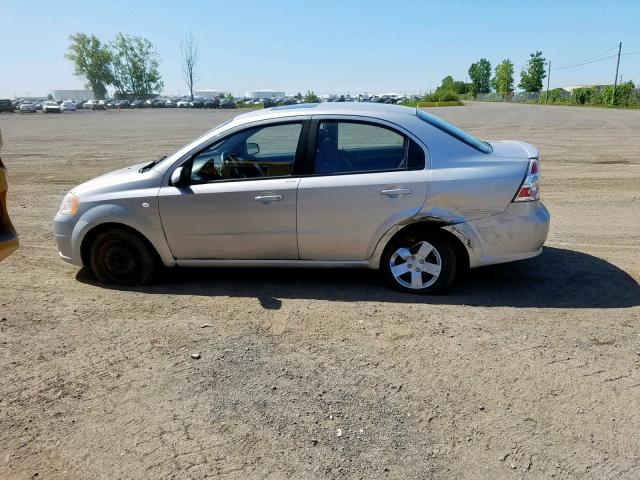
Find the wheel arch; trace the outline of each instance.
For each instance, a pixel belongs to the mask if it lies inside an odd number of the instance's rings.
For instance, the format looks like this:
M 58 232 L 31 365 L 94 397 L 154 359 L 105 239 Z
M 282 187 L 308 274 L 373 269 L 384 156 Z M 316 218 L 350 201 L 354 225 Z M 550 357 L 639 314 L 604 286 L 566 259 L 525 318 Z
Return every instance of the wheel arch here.
M 379 258 L 376 259 L 379 269 L 380 263 L 388 246 L 399 237 L 408 234 L 415 234 L 423 232 L 436 232 L 446 240 L 453 249 L 458 261 L 458 272 L 462 272 L 468 270 L 470 266 L 470 258 L 467 249 L 461 239 L 452 233 L 442 227 L 448 225 L 444 223 L 427 220 L 423 220 L 413 222 L 402 227 L 390 236 L 384 242 L 383 248 L 379 248 Z
M 142 233 L 138 230 L 126 224 L 117 222 L 105 222 L 97 225 L 93 227 L 83 236 L 80 247 L 80 253 L 82 264 L 87 268 L 90 264 L 90 259 L 91 247 L 96 237 L 102 233 L 112 229 L 118 229 L 127 231 L 136 235 L 144 242 L 159 263 L 159 264 L 163 264 L 162 258 L 154 244 Z

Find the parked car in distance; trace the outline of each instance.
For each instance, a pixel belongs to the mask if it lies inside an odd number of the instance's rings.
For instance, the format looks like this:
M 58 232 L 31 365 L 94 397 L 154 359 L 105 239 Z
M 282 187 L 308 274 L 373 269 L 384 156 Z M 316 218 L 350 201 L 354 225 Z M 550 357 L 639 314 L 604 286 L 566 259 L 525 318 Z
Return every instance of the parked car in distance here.
M 235 102 L 233 99 L 225 98 L 221 98 L 219 102 L 219 108 L 229 109 L 230 108 L 235 108 Z
M 63 260 L 88 267 L 101 282 L 130 285 L 149 282 L 160 266 L 266 266 L 353 267 L 379 269 L 391 286 L 411 293 L 435 293 L 447 290 L 460 270 L 533 257 L 540 254 L 548 233 L 550 215 L 540 200 L 538 151 L 533 145 L 516 141 L 484 142 L 433 115 L 407 107 L 367 103 L 322 103 L 263 109 L 237 116 L 164 159 L 123 169 L 97 178 L 70 190 L 53 222 L 56 241 Z
M 211 108 L 211 109 L 220 107 L 219 106 L 219 99 L 215 98 L 209 98 L 204 100 L 204 108 Z
M 106 106 L 105 102 L 97 100 L 93 102 L 91 109 L 94 111 L 103 110 L 103 111 L 106 110 Z
M 204 102 L 202 99 L 194 98 L 190 103 L 190 107 L 193 108 L 204 108 Z
M 142 100 L 135 100 L 131 102 L 131 107 L 134 108 L 145 108 L 145 102 Z
M 74 102 L 70 101 L 63 101 L 60 105 L 61 111 L 76 111 L 76 105 Z
M 36 107 L 33 103 L 27 102 L 22 102 L 19 106 L 19 111 L 22 113 L 35 113 L 36 111 Z
M 127 100 L 121 100 L 117 102 L 117 108 L 122 109 L 130 109 L 131 107 L 131 105 L 129 101 Z
M 85 101 L 79 101 L 74 103 L 76 104 L 75 105 L 77 110 L 85 108 L 84 107 Z
M 167 108 L 176 108 L 177 106 L 177 104 L 175 100 L 169 99 L 165 101 L 164 107 Z
M 89 100 L 85 102 L 84 103 L 82 108 L 85 109 L 91 110 L 93 109 L 93 105 L 95 101 L 96 100 Z
M 0 113 L 5 112 L 13 113 L 15 109 L 15 108 L 11 100 L 7 99 L 0 99 Z
M 177 100 L 176 106 L 179 108 L 188 108 L 192 105 L 190 105 L 190 100 L 188 99 L 182 99 L 178 101 Z
M 42 112 L 45 113 L 61 113 L 61 107 L 56 102 L 52 101 L 44 101 L 42 105 Z
M 0 262 L 17 249 L 19 241 L 18 236 L 11 222 L 8 211 L 6 198 L 7 196 L 8 185 L 6 169 L 0 157 Z M 0 137 L 0 148 L 2 141 Z

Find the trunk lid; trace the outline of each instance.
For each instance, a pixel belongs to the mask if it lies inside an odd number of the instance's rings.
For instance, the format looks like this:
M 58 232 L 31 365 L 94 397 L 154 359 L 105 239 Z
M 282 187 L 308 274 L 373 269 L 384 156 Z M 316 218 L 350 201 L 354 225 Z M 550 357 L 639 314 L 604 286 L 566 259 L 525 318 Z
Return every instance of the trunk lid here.
M 493 147 L 493 155 L 500 157 L 516 158 L 531 159 L 538 158 L 539 154 L 538 149 L 533 145 L 525 142 L 513 140 L 503 140 L 499 141 L 491 141 L 487 142 Z

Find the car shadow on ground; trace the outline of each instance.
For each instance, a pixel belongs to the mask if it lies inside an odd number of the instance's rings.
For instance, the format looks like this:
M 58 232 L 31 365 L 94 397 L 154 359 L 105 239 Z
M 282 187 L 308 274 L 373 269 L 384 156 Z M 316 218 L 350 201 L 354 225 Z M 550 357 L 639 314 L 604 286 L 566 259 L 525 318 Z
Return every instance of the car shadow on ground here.
M 99 284 L 85 268 L 76 275 L 77 281 L 112 289 L 166 295 L 225 296 L 242 298 L 251 297 L 257 298 L 265 309 L 280 309 L 282 299 L 311 299 L 349 302 L 366 301 L 422 304 L 543 308 L 627 308 L 640 305 L 640 284 L 624 271 L 603 259 L 584 253 L 546 246 L 542 255 L 528 260 L 472 270 L 457 282 L 450 291 L 442 295 L 416 295 L 396 291 L 386 286 L 378 272 L 367 270 L 274 268 L 243 268 L 167 269 L 155 285 L 126 288 Z

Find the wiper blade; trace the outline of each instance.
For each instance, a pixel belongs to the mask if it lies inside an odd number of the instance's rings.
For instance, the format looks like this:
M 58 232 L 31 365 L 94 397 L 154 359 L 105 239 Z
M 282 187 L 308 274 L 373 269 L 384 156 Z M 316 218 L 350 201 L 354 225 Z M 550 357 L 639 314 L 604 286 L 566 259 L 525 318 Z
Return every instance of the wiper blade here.
M 139 172 L 142 173 L 149 171 L 152 168 L 161 161 L 168 157 L 166 155 L 159 158 L 140 168 Z

